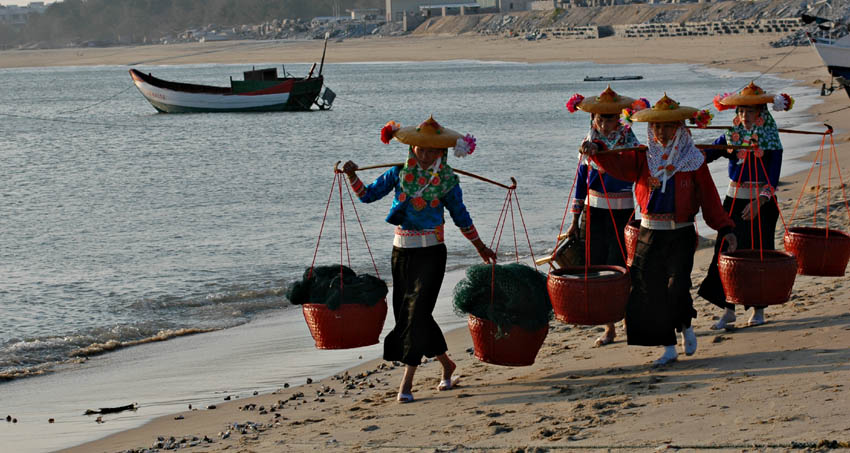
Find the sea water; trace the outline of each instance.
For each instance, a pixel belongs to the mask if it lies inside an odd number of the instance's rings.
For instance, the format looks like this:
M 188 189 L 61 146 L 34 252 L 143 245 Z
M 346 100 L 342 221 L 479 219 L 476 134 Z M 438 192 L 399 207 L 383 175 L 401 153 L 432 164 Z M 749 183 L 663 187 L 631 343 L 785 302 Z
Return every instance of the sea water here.
M 138 358 L 128 346 L 164 339 L 176 350 L 197 338 L 220 339 L 232 331 L 248 337 L 253 326 L 268 326 L 272 319 L 290 336 L 311 342 L 284 294 L 311 264 L 349 264 L 358 272 L 374 272 L 357 219 L 359 215 L 379 273 L 388 280 L 392 229 L 384 220 L 390 200 L 352 206 L 344 187 L 345 232 L 341 235 L 339 191 L 332 189 L 334 163 L 351 159 L 362 166 L 404 161 L 406 145 L 380 143 L 379 130 L 389 119 L 412 126 L 432 116 L 444 126 L 477 137 L 478 149 L 463 160 L 450 155 L 449 164 L 505 184 L 515 177 L 519 202 L 499 241 L 500 260 L 530 260 L 529 243 L 536 256 L 552 250 L 576 173 L 577 147 L 590 127 L 587 113 L 568 113 L 563 104 L 575 92 L 592 97 L 606 88 L 606 82 L 582 82 L 586 75 L 643 75 L 643 80 L 614 82 L 612 87 L 621 94 L 655 101 L 665 93 L 685 105 L 709 109 L 713 95 L 740 89 L 759 74 L 741 74 L 689 65 L 600 65 L 582 62 L 533 64 L 463 61 L 424 63 L 333 64 L 323 67 L 327 85 L 338 94 L 333 110 L 287 113 L 158 115 L 132 85 L 126 66 L 0 69 L 0 406 L 12 400 L 24 377 L 30 393 L 60 385 L 63 374 L 88 366 L 88 376 L 111 373 L 151 353 Z M 492 242 L 506 193 L 502 188 L 461 176 L 465 202 L 485 243 Z M 251 65 L 135 66 L 162 79 L 221 86 Z M 297 362 L 241 382 L 248 388 L 274 388 L 268 376 L 329 374 L 342 361 L 306 359 Z M 799 101 L 792 112 L 774 114 L 780 127 L 798 127 L 804 106 L 816 101 L 816 92 L 792 87 L 784 80 L 761 76 L 757 81 L 764 89 L 790 91 Z M 447 219 L 448 268 L 458 270 L 480 261 L 478 255 Z M 33 451 L 70 445 L 99 434 L 88 431 L 81 438 L 71 423 L 52 444 L 36 443 Z M 215 357 L 181 357 L 177 351 L 175 369 L 190 365 L 193 373 L 210 373 Z M 785 136 L 786 159 L 813 150 L 810 142 L 791 146 Z M 710 143 L 719 131 L 694 131 L 696 143 Z M 725 164 L 711 167 L 721 190 L 725 189 Z M 110 366 L 94 372 L 82 357 L 94 357 Z M 307 73 L 307 64 L 287 64 L 285 69 L 298 76 Z M 715 124 L 730 124 L 732 112 L 716 113 Z M 162 401 L 192 400 L 189 393 L 163 396 Z M 635 124 L 636 136 L 645 142 L 646 125 Z M 221 351 L 234 362 L 250 354 Z M 362 171 L 367 183 L 384 170 Z M 163 366 L 163 380 L 182 374 Z M 463 322 L 442 306 L 441 317 Z M 76 405 L 97 404 L 82 395 Z M 317 238 L 324 219 L 326 225 L 317 251 Z M 801 169 L 788 162 L 783 173 Z M 14 433 L 3 429 L 0 438 Z

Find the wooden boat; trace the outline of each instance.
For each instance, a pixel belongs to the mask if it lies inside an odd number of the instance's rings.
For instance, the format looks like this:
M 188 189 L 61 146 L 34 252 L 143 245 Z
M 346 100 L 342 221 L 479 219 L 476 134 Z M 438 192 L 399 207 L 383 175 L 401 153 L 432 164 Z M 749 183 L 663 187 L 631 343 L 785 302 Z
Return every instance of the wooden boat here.
M 830 93 L 836 88 L 833 81 L 838 83 L 837 87 L 842 87 L 850 98 L 850 34 L 833 40 L 833 32 L 839 28 L 848 25 L 826 19 L 803 14 L 803 22 L 808 24 L 815 21 L 826 36 L 816 36 L 807 32 L 808 37 L 833 79 L 829 88 L 824 85 L 822 89 L 822 95 Z
M 144 97 L 161 113 L 231 112 L 303 111 L 311 109 L 314 104 L 321 110 L 330 108 L 334 96 L 332 91 L 326 88 L 322 100 L 318 98 L 323 86 L 323 76 L 301 78 L 285 77 L 279 79 L 275 68 L 244 71 L 245 80 L 239 81 L 231 80 L 231 87 L 209 86 L 166 81 L 133 69 L 129 71 L 136 86 Z
M 587 76 L 583 80 L 587 82 L 596 81 L 608 81 L 631 80 L 642 80 L 644 76 L 638 75 L 628 75 L 626 76 L 599 76 L 595 77 Z
M 161 113 L 234 112 L 307 111 L 315 105 L 321 110 L 331 109 L 335 93 L 325 86 L 322 94 L 323 82 L 322 70 L 325 56 L 324 50 L 317 77 L 313 75 L 316 65 L 312 66 L 307 77 L 278 77 L 276 68 L 254 69 L 244 72 L 244 80 L 240 81 L 231 79 L 229 87 L 212 86 L 166 81 L 134 69 L 129 71 L 134 83 L 144 97 Z M 327 34 L 325 40 L 325 51 L 327 44 Z

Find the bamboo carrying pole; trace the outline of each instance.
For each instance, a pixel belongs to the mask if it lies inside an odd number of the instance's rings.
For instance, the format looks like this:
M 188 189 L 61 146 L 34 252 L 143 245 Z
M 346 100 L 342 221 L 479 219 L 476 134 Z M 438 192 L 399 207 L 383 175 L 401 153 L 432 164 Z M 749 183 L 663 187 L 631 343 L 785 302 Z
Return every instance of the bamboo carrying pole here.
M 777 130 L 782 133 L 800 134 L 809 135 L 829 135 L 833 133 L 833 127 L 825 122 L 824 125 L 827 129 L 825 132 L 805 131 L 789 129 L 779 128 Z M 688 128 L 695 129 L 702 129 L 721 130 L 728 129 L 731 127 L 725 126 L 711 126 L 703 127 L 691 126 L 687 126 Z
M 748 145 L 726 145 L 704 144 L 696 144 L 695 147 L 702 150 L 722 150 L 731 149 L 735 150 L 744 149 L 752 149 L 752 147 Z M 613 154 L 617 153 L 634 151 L 645 152 L 648 148 L 644 145 L 634 147 L 609 149 L 596 153 L 596 155 Z
M 506 185 L 472 173 L 457 169 L 456 167 L 451 169 L 456 173 L 474 178 L 509 190 L 515 189 L 517 186 L 517 182 L 514 177 L 510 177 L 512 183 L 511 187 Z M 405 165 L 402 163 L 392 163 L 388 164 L 381 164 L 362 167 L 358 167 L 355 171 L 360 171 L 373 169 L 386 168 Z M 338 161 L 334 167 L 334 171 L 338 173 L 343 172 L 337 167 L 342 161 Z

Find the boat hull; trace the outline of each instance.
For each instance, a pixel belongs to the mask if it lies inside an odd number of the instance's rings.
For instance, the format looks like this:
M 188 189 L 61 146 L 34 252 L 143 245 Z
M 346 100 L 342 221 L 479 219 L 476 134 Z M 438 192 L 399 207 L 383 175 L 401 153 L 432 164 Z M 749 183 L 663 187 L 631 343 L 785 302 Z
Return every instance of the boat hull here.
M 850 96 L 850 41 L 843 39 L 836 41 L 828 41 L 817 38 L 811 38 L 812 43 L 831 75 L 836 78 L 840 77 L 839 81 L 843 86 L 849 98 Z
M 239 93 L 233 93 L 230 88 L 185 84 L 165 81 L 135 70 L 129 70 L 135 85 L 140 92 L 158 112 L 165 113 L 249 112 L 300 111 L 310 110 L 318 97 L 323 85 L 322 77 L 299 79 L 286 79 L 277 84 L 259 91 Z

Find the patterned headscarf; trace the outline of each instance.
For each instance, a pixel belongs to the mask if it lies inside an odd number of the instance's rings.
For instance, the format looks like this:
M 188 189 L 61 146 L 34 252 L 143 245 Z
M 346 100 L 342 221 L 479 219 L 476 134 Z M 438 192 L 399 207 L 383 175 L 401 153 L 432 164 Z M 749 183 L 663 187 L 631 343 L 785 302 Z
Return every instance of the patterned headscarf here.
M 400 172 L 400 178 L 402 193 L 398 195 L 399 201 L 404 202 L 409 199 L 416 210 L 423 210 L 426 206 L 437 207 L 442 197 L 458 184 L 459 179 L 447 162 L 447 150 L 444 150 L 442 156 L 435 160 L 434 164 L 427 169 L 422 169 L 418 164 L 413 151 L 413 147 L 410 145 L 408 158 Z
M 760 150 L 783 150 L 777 126 L 773 117 L 767 108 L 763 108 L 752 129 L 747 130 L 737 115 L 733 121 L 734 126 L 726 130 L 725 134 L 727 143 L 733 145 L 749 145 L 756 144 Z M 745 159 L 745 151 L 739 151 L 739 165 L 743 163 Z
M 650 184 L 653 189 L 660 186 L 663 193 L 666 188 L 666 183 L 678 171 L 696 171 L 703 163 L 705 158 L 701 151 L 695 147 L 689 130 L 681 122 L 674 137 L 665 147 L 655 135 L 652 128 L 648 128 L 649 141 L 647 155 L 648 167 L 650 175 Z

